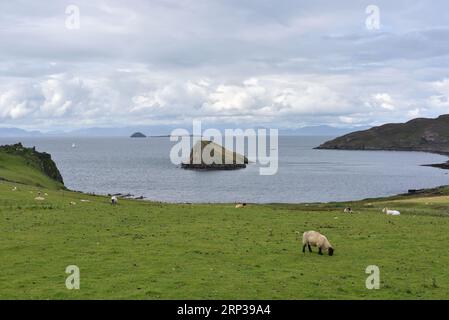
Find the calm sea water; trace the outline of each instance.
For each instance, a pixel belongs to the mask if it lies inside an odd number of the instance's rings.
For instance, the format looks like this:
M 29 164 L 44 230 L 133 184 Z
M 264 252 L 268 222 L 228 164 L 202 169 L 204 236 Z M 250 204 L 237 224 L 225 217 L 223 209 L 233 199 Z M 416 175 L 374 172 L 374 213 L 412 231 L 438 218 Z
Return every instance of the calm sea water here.
M 410 189 L 433 187 L 449 183 L 448 171 L 419 165 L 424 164 L 445 162 L 447 158 L 439 155 L 414 152 L 355 151 L 315 150 L 312 148 L 329 139 L 329 137 L 279 137 L 279 172 L 273 176 L 260 176 L 258 164 L 251 164 L 245 169 L 233 171 L 212 171 L 200 172 L 181 169 L 170 162 L 169 153 L 173 143 L 167 138 L 150 138 L 142 139 L 120 138 L 0 138 L 0 144 L 14 143 L 20 141 L 27 146 L 36 146 L 38 150 L 51 153 L 63 176 L 67 187 L 71 189 L 99 194 L 118 193 L 128 193 L 154 200 L 173 202 L 248 202 L 260 203 L 281 202 L 293 203 L 300 202 L 319 202 L 352 200 L 403 193 Z M 74 142 L 78 147 L 72 148 Z

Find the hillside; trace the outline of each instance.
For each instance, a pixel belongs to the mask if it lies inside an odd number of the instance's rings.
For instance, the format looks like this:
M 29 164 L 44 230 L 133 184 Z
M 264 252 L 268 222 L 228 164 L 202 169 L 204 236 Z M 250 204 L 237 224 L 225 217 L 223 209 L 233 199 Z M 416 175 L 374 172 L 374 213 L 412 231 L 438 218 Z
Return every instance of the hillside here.
M 0 180 L 4 180 L 23 184 L 32 185 L 53 189 L 58 189 L 64 187 L 63 179 L 56 165 L 49 154 L 37 152 L 34 148 L 26 148 L 20 143 L 14 145 L 0 146 Z
M 316 149 L 332 149 L 355 150 L 385 150 L 408 151 L 422 151 L 449 154 L 449 115 L 442 115 L 435 119 L 421 118 L 414 119 L 404 123 L 399 123 L 387 124 L 362 131 L 354 132 L 323 143 Z

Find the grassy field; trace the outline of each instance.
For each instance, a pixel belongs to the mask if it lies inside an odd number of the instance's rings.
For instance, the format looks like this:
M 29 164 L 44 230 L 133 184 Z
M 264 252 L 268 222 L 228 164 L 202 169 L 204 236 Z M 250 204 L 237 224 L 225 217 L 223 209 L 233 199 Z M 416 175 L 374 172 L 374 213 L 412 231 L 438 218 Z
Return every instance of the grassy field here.
M 0 299 L 78 299 L 85 298 L 106 299 L 386 299 L 449 299 L 449 252 L 447 248 L 449 237 L 449 188 L 443 188 L 428 194 L 351 202 L 354 214 L 342 213 L 346 203 L 287 205 L 253 205 L 237 210 L 232 204 L 212 205 L 177 205 L 121 199 L 118 206 L 111 206 L 107 198 L 60 190 L 61 186 L 47 179 L 44 175 L 19 160 L 0 155 L 0 176 L 8 181 L 0 180 Z M 296 231 L 302 232 L 307 230 L 316 230 L 326 234 L 336 249 L 334 256 L 319 256 L 316 252 L 303 254 Z M 67 290 L 65 267 L 76 264 L 81 270 L 81 290 Z M 365 286 L 367 265 L 377 265 L 380 269 L 381 286 L 379 290 L 368 290 Z M 397 218 L 381 214 L 381 209 L 386 206 L 400 210 L 402 215 Z M 46 199 L 40 202 L 34 200 L 40 190 Z

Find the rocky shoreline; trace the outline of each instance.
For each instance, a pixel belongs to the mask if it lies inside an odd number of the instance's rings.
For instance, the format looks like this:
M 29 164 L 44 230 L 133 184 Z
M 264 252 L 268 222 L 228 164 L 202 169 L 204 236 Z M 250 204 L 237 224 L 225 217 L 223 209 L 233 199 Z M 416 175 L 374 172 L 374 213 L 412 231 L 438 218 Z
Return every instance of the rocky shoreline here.
M 183 169 L 198 170 L 234 170 L 246 168 L 246 164 L 198 164 L 186 163 L 182 163 L 181 166 Z

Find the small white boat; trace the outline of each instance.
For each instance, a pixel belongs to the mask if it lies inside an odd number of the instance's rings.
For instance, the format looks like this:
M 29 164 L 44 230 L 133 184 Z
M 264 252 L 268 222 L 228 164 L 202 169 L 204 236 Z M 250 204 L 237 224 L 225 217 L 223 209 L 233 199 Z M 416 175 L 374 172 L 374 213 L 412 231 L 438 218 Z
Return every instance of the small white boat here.
M 77 147 L 75 143 L 73 143 L 72 146 L 72 148 L 76 148 Z

